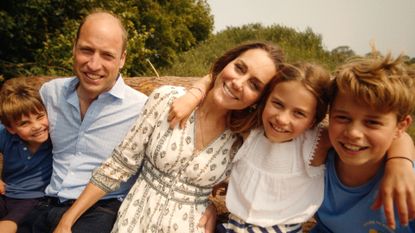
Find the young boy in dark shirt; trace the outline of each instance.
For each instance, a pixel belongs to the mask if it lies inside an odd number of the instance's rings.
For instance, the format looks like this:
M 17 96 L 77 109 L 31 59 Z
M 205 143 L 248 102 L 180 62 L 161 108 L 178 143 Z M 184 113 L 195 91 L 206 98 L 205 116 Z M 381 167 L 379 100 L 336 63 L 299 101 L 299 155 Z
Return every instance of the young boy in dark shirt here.
M 38 200 L 44 196 L 44 189 L 49 183 L 52 170 L 52 146 L 49 139 L 47 115 L 39 94 L 38 90 L 31 85 L 23 78 L 16 78 L 7 81 L 2 87 L 0 95 L 0 139 L 0 151 L 3 155 L 3 168 L 2 177 L 0 177 L 0 228 L 2 233 L 16 232 L 18 223 L 38 202 Z

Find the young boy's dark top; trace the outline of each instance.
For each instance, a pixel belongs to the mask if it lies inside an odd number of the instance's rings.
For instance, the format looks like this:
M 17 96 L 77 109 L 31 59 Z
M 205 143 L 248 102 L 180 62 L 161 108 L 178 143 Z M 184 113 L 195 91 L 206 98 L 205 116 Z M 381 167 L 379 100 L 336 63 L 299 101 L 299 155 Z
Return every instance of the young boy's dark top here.
M 5 129 L 3 125 L 0 125 L 0 152 L 3 153 L 3 168 L 2 179 L 6 186 L 5 196 L 9 198 L 22 199 L 30 199 L 43 197 L 45 188 L 49 184 L 52 171 L 52 145 L 49 139 L 32 155 L 25 142 L 20 139 L 19 136 L 11 134 Z

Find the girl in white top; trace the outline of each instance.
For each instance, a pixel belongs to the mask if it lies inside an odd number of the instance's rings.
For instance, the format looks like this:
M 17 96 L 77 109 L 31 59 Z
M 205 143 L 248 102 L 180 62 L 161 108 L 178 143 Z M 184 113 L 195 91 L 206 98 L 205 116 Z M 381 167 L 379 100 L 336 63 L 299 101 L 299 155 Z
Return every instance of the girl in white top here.
M 229 221 L 217 227 L 217 232 L 301 232 L 302 224 L 313 216 L 321 204 L 324 196 L 324 163 L 326 154 L 330 144 L 326 130 L 321 123 L 327 112 L 330 76 L 322 67 L 309 63 L 301 63 L 292 65 L 284 65 L 268 86 L 260 102 L 249 121 L 243 121 L 233 130 L 244 134 L 244 143 L 235 156 L 226 196 L 226 206 L 230 212 Z M 172 115 L 177 114 L 177 106 L 173 105 Z M 250 132 L 247 129 L 258 127 Z M 174 124 L 179 120 L 175 119 Z
M 329 74 L 319 66 L 307 63 L 287 65 L 280 70 L 278 77 L 272 80 L 264 94 L 264 99 L 258 107 L 258 117 L 261 127 L 251 131 L 235 157 L 226 196 L 226 204 L 230 214 L 228 223 L 224 223 L 224 228 L 238 232 L 248 232 L 256 229 L 262 232 L 301 232 L 301 224 L 313 216 L 322 202 L 324 194 L 324 166 L 322 158 L 325 154 L 324 145 L 328 145 L 328 139 L 320 124 L 326 113 L 328 102 L 328 90 L 330 79 Z

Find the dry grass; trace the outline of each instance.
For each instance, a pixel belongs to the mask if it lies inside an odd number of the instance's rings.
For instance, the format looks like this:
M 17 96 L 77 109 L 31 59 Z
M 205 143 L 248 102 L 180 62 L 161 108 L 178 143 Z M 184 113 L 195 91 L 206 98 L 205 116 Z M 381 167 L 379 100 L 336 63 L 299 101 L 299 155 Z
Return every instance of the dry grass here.
M 162 85 L 168 85 L 183 86 L 188 87 L 200 77 L 188 77 L 166 76 L 160 77 L 123 77 L 125 83 L 133 88 L 142 92 L 147 95 L 148 95 L 156 88 Z M 46 81 L 56 78 L 57 77 L 44 76 L 40 77 L 31 77 L 26 80 L 36 86 L 39 87 Z

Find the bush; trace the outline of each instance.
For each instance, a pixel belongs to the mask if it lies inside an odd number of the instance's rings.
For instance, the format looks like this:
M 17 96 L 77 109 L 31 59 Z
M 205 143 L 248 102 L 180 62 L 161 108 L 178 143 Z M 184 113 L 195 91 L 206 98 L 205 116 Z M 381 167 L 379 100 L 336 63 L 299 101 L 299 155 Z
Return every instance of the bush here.
M 125 75 L 132 76 L 142 75 L 153 72 L 148 64 L 147 60 L 151 61 L 156 67 L 163 67 L 171 65 L 177 53 L 187 51 L 208 38 L 213 30 L 213 18 L 210 13 L 210 9 L 205 0 L 179 0 L 165 1 L 143 0 L 138 1 L 134 0 L 108 0 L 104 1 L 100 0 L 30 0 L 26 1 L 0 1 L 0 8 L 0 67 L 0 73 L 6 78 L 17 76 L 50 75 L 70 75 L 72 71 L 72 56 L 71 52 L 74 38 L 81 19 L 93 9 L 99 8 L 111 11 L 123 18 L 130 36 L 128 51 L 129 56 L 123 71 Z
M 188 76 L 201 76 L 205 74 L 209 71 L 211 65 L 218 56 L 222 55 L 224 51 L 241 43 L 249 41 L 269 41 L 278 44 L 284 49 L 288 62 L 301 60 L 312 61 L 327 65 L 327 69 L 334 69 L 338 63 L 338 59 L 334 59 L 330 52 L 325 50 L 323 45 L 321 36 L 315 33 L 310 29 L 300 32 L 290 28 L 278 25 L 274 25 L 265 27 L 260 24 L 251 24 L 239 27 L 230 27 L 218 33 L 196 47 L 186 52 L 179 54 L 174 63 L 171 67 L 165 67 L 160 69 L 161 73 L 165 75 Z

